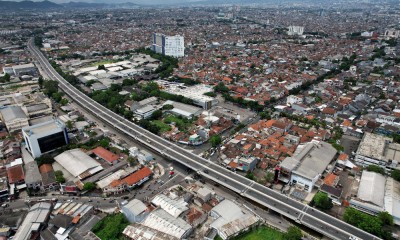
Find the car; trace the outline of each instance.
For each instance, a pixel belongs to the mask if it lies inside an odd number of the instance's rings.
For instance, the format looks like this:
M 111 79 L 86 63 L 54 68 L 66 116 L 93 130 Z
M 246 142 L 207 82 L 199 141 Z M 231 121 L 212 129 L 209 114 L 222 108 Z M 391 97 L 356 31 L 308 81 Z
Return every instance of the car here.
M 206 169 L 204 169 L 203 172 L 207 174 L 209 174 L 209 171 Z
M 5 203 L 0 206 L 4 208 L 5 208 L 9 206 L 9 204 Z
M 92 199 L 89 199 L 88 202 L 92 202 Z
M 129 196 L 123 196 L 122 199 L 129 199 Z

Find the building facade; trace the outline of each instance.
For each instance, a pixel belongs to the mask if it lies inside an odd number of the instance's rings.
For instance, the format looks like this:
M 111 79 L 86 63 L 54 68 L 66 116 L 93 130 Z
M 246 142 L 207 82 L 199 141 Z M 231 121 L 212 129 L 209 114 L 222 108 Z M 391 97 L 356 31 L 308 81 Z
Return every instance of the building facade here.
M 389 171 L 392 169 L 396 169 L 400 160 L 400 144 L 393 143 L 393 139 L 388 137 L 376 134 L 366 132 L 363 137 L 357 150 L 355 160 L 357 164 L 365 167 L 369 165 L 376 165 L 382 167 Z
M 167 36 L 162 34 L 154 33 L 153 36 L 153 40 L 152 49 L 154 52 L 169 56 L 176 57 L 183 57 L 184 55 L 184 37 L 179 35 L 173 36 Z
M 57 148 L 69 143 L 66 127 L 59 119 L 55 119 L 50 121 L 39 124 L 32 126 L 23 128 L 22 131 L 26 145 L 27 150 L 31 153 L 34 158 L 39 157 L 44 153 L 51 151 Z
M 19 130 L 24 127 L 29 126 L 29 122 L 28 121 L 29 119 L 23 111 L 20 106 L 13 106 L 11 107 L 7 107 L 1 110 L 1 116 L 2 120 L 5 124 L 7 129 L 9 132 L 13 132 Z

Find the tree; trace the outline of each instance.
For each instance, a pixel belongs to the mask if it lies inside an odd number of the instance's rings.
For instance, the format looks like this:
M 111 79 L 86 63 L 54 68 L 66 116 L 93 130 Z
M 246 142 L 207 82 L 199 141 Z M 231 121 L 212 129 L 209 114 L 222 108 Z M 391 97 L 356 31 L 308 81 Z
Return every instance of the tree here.
M 38 36 L 35 36 L 34 39 L 34 44 L 39 47 L 43 47 L 43 42 L 42 37 Z
M 102 148 L 107 148 L 109 145 L 109 140 L 106 138 L 104 138 L 99 141 L 99 146 L 104 147 Z
M 71 121 L 67 121 L 66 124 L 67 129 L 71 130 L 73 127 L 73 123 Z
M 51 95 L 51 97 L 55 100 L 53 101 L 60 102 L 62 99 L 63 93 L 61 92 L 56 92 Z
M 394 169 L 396 170 L 392 170 L 391 175 L 391 177 L 397 181 L 399 181 L 400 183 L 400 170 Z
M 37 164 L 39 167 L 44 164 L 52 164 L 54 161 L 54 159 L 48 155 L 42 155 L 42 156 L 35 158 L 35 160 L 37 163 Z
M 298 240 L 302 239 L 303 235 L 301 231 L 298 227 L 294 226 L 290 226 L 292 227 L 289 227 L 287 233 L 285 235 L 285 239 L 290 240 Z
M 60 102 L 61 105 L 64 106 L 68 104 L 69 103 L 67 99 L 66 98 L 62 98 Z
M 98 65 L 98 70 L 106 70 L 105 66 L 103 65 Z
M 210 142 L 212 146 L 213 148 L 214 146 L 214 148 L 218 146 L 222 141 L 221 137 L 218 135 L 214 135 L 210 138 Z
M 247 172 L 245 177 L 249 179 L 254 181 L 256 179 L 255 175 L 251 172 Z
M 382 230 L 383 225 L 384 225 L 382 221 L 379 217 L 369 215 L 358 210 L 350 207 L 348 207 L 348 209 L 347 207 L 343 216 L 344 221 L 363 230 L 364 230 L 379 237 L 383 237 L 385 239 L 391 239 L 389 234 L 386 233 L 390 231 Z
M 127 160 L 130 166 L 133 166 L 137 165 L 137 161 L 134 157 L 130 156 L 129 156 Z
M 85 184 L 84 182 L 83 189 L 87 191 L 91 191 L 95 189 L 96 188 L 96 184 L 92 182 L 86 182 Z
M 49 97 L 51 97 L 53 94 L 54 93 L 58 92 L 58 83 L 57 81 L 49 80 L 48 80 L 43 82 L 44 91 L 43 92 Z
M 65 179 L 63 175 L 63 172 L 59 170 L 58 170 L 53 173 L 55 173 L 56 181 L 56 182 L 61 183 L 65 183 Z
M 229 92 L 229 88 L 224 85 L 224 83 L 220 82 L 219 84 L 214 87 L 214 91 L 217 92 L 223 93 L 227 93 Z
M 39 77 L 38 82 L 40 88 L 44 87 L 43 86 L 44 79 L 41 77 Z
M 212 97 L 216 97 L 218 95 L 214 92 L 207 92 L 205 93 L 204 94 L 204 95 Z
M 125 110 L 123 113 L 123 114 L 125 118 L 130 120 L 130 118 L 131 120 L 133 116 L 133 112 L 129 110 Z
M 158 110 L 154 111 L 151 115 L 151 119 L 156 120 L 161 118 L 162 116 L 162 112 L 161 110 Z
M 11 77 L 10 76 L 8 73 L 5 73 L 4 77 L 3 75 L 3 81 L 5 82 L 9 82 Z
M 274 173 L 270 172 L 267 172 L 265 176 L 264 177 L 266 181 L 267 182 L 271 183 L 274 179 Z
M 367 166 L 366 170 L 369 171 L 379 173 L 383 175 L 385 175 L 385 170 L 382 168 L 378 166 L 374 165 L 370 165 L 368 166 Z
M 333 206 L 332 201 L 325 192 L 319 192 L 314 196 L 313 201 L 315 206 L 320 209 L 324 210 L 328 210 L 332 208 Z
M 165 110 L 170 110 L 174 108 L 174 106 L 170 104 L 167 104 L 163 105 L 162 109 Z
M 384 212 L 380 212 L 378 215 L 378 218 L 386 225 L 390 225 L 390 226 L 394 225 L 394 220 L 392 215 L 385 211 Z

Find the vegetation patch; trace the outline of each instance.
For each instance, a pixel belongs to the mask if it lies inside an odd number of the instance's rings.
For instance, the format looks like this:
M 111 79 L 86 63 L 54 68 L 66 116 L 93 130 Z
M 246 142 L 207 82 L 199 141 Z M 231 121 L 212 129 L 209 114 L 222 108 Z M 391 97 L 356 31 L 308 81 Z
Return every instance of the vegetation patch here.
M 101 240 L 122 240 L 126 239 L 123 235 L 122 233 L 125 228 L 125 227 L 129 225 L 128 221 L 122 213 L 118 214 L 109 215 L 96 224 L 92 230 Z
M 172 129 L 171 126 L 159 120 L 155 120 L 153 121 L 152 122 L 152 123 L 159 127 L 160 130 L 158 131 L 161 133 L 170 131 Z
M 285 234 L 281 232 L 265 226 L 262 226 L 245 233 L 244 233 L 233 238 L 231 239 L 234 240 L 285 240 Z

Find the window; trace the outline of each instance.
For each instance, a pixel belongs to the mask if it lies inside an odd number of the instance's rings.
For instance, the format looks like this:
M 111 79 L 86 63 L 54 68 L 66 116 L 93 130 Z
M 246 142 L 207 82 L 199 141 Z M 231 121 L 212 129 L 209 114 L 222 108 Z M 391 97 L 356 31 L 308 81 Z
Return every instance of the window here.
M 64 137 L 64 132 L 60 132 L 44 137 L 43 137 L 37 140 L 41 153 L 47 152 L 53 150 L 66 144 L 65 135 Z

